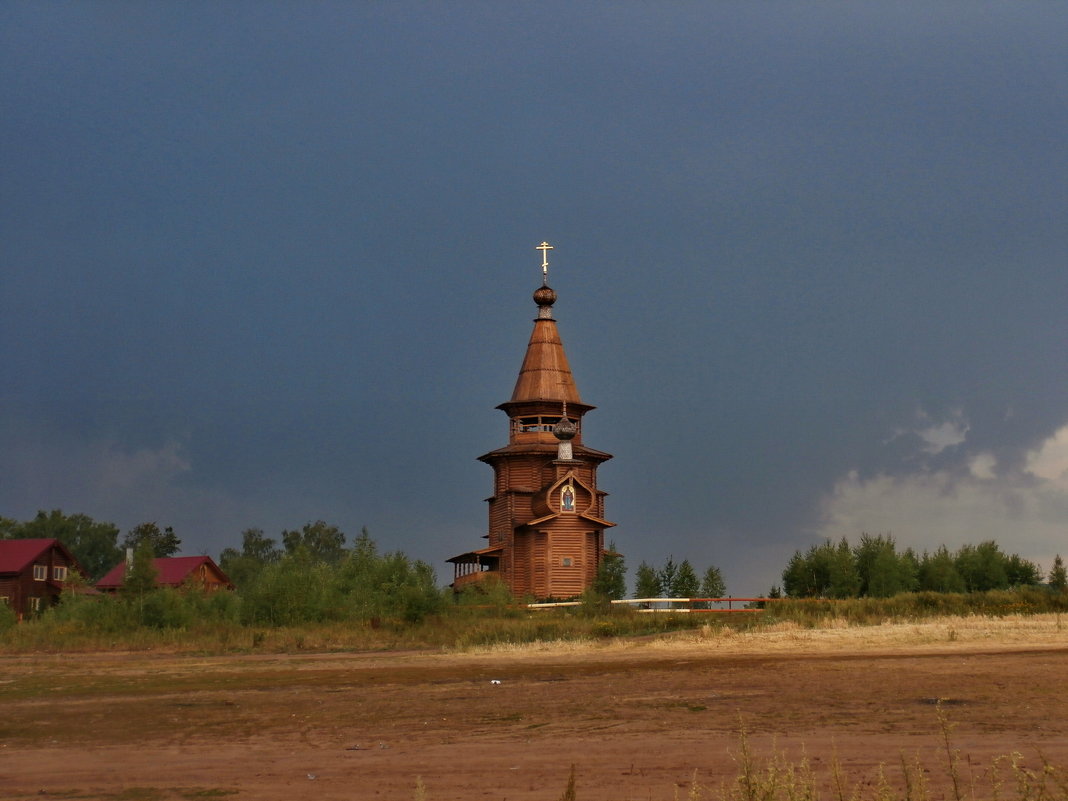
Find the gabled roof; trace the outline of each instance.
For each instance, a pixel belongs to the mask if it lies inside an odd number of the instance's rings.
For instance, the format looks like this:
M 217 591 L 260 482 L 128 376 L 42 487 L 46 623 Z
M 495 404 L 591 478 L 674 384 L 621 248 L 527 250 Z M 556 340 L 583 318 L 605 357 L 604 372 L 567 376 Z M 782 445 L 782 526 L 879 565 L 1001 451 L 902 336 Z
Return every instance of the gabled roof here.
M 200 556 L 154 558 L 152 564 L 157 573 L 156 580 L 157 585 L 178 587 L 184 583 L 202 564 L 206 564 L 227 585 L 233 584 L 209 556 Z M 96 585 L 99 589 L 116 589 L 122 586 L 127 563 L 121 562 L 106 574 Z
M 34 538 L 28 539 L 0 540 L 0 573 L 20 573 L 28 567 L 43 554 L 53 547 L 61 549 L 74 565 L 78 565 L 77 561 L 63 543 L 55 538 Z
M 582 512 L 572 513 L 577 517 L 594 523 L 603 528 L 615 527 L 616 524 L 587 513 Z M 557 512 L 552 512 L 541 517 L 527 521 L 520 525 L 528 527 L 539 525 L 549 520 L 563 517 L 565 513 Z

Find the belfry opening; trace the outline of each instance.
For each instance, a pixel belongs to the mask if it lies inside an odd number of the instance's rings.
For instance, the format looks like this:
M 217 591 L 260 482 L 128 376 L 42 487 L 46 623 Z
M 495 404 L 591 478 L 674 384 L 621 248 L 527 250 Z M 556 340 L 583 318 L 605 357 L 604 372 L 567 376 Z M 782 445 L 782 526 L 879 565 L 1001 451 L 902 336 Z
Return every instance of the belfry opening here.
M 584 415 L 596 407 L 582 403 L 552 312 L 558 296 L 548 283 L 548 242 L 536 247 L 542 252 L 542 285 L 532 294 L 538 312 L 511 398 L 498 406 L 508 417 L 508 444 L 477 458 L 494 468 L 493 494 L 488 498 L 487 546 L 449 558 L 454 567 L 453 589 L 457 591 L 489 581 L 501 581 L 516 598 L 567 598 L 578 596 L 593 585 L 605 553 L 604 530 L 615 525 L 605 519 L 605 493 L 597 485 L 597 468 L 613 456 L 584 445 L 582 427 Z

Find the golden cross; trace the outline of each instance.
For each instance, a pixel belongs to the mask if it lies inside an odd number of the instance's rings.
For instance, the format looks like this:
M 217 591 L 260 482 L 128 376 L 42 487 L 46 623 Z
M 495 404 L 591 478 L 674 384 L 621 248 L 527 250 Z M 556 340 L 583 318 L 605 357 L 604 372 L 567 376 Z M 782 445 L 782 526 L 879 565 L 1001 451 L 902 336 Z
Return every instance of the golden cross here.
M 535 248 L 543 252 L 543 261 L 542 265 L 543 271 L 543 285 L 547 285 L 547 274 L 548 268 L 547 251 L 554 248 L 545 241 Z

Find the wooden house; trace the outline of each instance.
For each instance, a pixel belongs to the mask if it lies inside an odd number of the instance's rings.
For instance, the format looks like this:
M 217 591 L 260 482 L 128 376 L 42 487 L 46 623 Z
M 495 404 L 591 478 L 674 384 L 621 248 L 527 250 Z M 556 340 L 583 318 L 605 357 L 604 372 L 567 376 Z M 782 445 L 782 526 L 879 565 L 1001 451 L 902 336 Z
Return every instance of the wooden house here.
M 65 545 L 55 538 L 0 540 L 0 603 L 5 603 L 13 609 L 20 620 L 26 616 L 38 613 L 57 602 L 73 572 L 84 575 L 83 569 Z
M 152 563 L 156 573 L 156 586 L 178 588 L 192 586 L 207 591 L 214 591 L 222 589 L 233 590 L 235 585 L 209 556 L 200 556 L 154 558 Z M 122 562 L 107 573 L 96 585 L 97 589 L 103 592 L 115 592 L 121 588 L 123 584 L 127 563 Z
M 493 493 L 488 499 L 487 546 L 452 557 L 455 591 L 492 578 L 500 579 L 517 597 L 566 598 L 577 596 L 592 585 L 605 552 L 603 530 L 614 525 L 605 519 L 605 493 L 597 485 L 597 468 L 612 455 L 584 445 L 582 426 L 584 415 L 595 407 L 582 402 L 551 310 L 558 296 L 547 284 L 547 259 L 543 259 L 543 284 L 532 295 L 539 311 L 510 401 L 497 406 L 509 417 L 509 444 L 478 457 L 494 469 Z M 550 247 L 543 242 L 543 254 Z

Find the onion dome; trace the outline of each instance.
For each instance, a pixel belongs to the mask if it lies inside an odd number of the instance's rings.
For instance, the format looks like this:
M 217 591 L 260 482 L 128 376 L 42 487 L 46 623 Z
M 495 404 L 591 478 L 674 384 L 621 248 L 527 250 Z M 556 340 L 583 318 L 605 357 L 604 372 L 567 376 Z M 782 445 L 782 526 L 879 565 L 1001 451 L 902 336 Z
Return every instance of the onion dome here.
M 540 307 L 552 307 L 557 299 L 557 295 L 553 289 L 546 285 L 538 288 L 533 294 L 534 302 Z
M 568 441 L 574 438 L 577 433 L 577 426 L 568 417 L 563 417 L 553 428 L 552 432 L 557 439 L 561 441 Z

